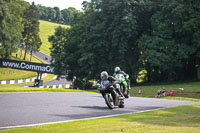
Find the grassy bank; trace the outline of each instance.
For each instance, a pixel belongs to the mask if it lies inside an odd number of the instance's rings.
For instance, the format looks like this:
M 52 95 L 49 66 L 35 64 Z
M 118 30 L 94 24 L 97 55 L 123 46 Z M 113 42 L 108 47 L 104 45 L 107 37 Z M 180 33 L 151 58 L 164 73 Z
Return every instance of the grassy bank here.
M 200 101 L 200 82 L 187 82 L 183 83 L 171 83 L 155 84 L 137 85 L 133 87 L 132 88 L 131 92 L 131 96 L 142 97 L 155 97 L 156 93 L 157 95 L 157 90 L 160 88 L 166 88 L 167 92 L 169 90 L 174 90 L 175 92 L 175 96 L 169 96 L 165 97 L 161 96 L 161 98 L 171 99 L 180 100 L 187 100 L 196 101 Z M 138 94 L 139 89 L 143 90 L 142 91 L 142 94 Z M 183 88 L 185 90 L 180 90 L 179 88 Z
M 78 90 L 72 89 L 56 88 L 46 88 L 30 87 L 26 87 L 12 86 L 4 85 L 0 85 L 0 92 L 27 92 L 40 91 L 44 91 L 59 92 L 86 92 L 88 91 Z
M 59 26 L 68 27 L 70 27 L 69 26 L 53 23 L 41 20 L 40 23 L 40 37 L 43 43 L 40 49 L 40 50 L 46 54 L 50 55 L 50 49 L 51 45 L 48 41 L 48 37 L 49 35 L 53 35 L 55 31 L 55 28 Z M 0 80 L 7 80 L 20 79 L 33 77 L 37 76 L 37 73 L 35 72 L 25 71 L 13 69 L 7 68 L 0 68 Z M 12 55 L 12 59 L 17 60 L 22 60 L 24 55 L 24 50 L 21 55 L 21 53 L 20 49 L 17 53 L 13 53 Z M 36 62 L 40 63 L 42 62 L 46 63 L 44 61 L 34 56 L 32 58 L 32 62 Z M 25 60 L 27 61 L 30 61 L 30 55 L 28 52 Z
M 57 124 L 39 126 L 33 127 L 19 128 L 4 130 L 0 130 L 0 133 L 36 133 L 34 132 L 41 133 L 96 133 L 122 133 L 120 132 L 129 133 L 171 133 L 175 132 L 182 133 L 199 133 L 200 129 L 200 105 L 191 105 L 189 106 L 184 106 L 165 109 L 160 110 L 156 110 L 147 112 L 132 114 L 118 116 L 105 118 L 89 120 L 82 120 L 78 121 L 61 123 Z
M 60 26 L 64 27 L 68 27 L 70 26 L 58 24 L 54 23 L 41 20 L 40 21 L 40 33 L 39 33 L 42 43 L 42 47 L 41 45 L 40 51 L 48 55 L 50 55 L 50 49 L 49 49 L 51 46 L 50 41 L 49 43 L 48 38 L 49 36 L 54 34 L 55 30 L 56 27 Z

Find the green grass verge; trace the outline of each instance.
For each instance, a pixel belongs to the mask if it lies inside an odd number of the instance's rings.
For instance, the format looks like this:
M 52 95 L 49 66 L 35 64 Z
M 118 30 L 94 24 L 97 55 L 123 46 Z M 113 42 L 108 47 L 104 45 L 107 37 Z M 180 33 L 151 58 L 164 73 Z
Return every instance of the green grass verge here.
M 30 87 L 26 87 L 12 86 L 4 85 L 0 85 L 0 92 L 27 92 L 40 91 L 44 91 L 59 92 L 87 92 L 89 91 L 79 90 L 72 89 L 56 88 L 46 88 Z
M 200 105 L 192 105 L 188 106 L 183 106 L 170 108 L 159 110 L 150 111 L 141 113 L 130 114 L 112 117 L 88 120 L 83 120 L 71 122 L 67 122 L 56 124 L 52 124 L 40 126 L 21 128 L 10 129 L 4 130 L 0 130 L 0 133 L 36 133 L 34 132 L 41 133 L 122 133 L 120 132 L 127 133 L 182 133 L 199 133 L 200 129 Z
M 61 26 L 67 28 L 65 27 L 70 27 L 70 26 L 59 24 L 54 23 L 41 20 L 40 21 L 40 30 L 39 34 L 42 42 L 42 47 L 41 45 L 40 51 L 48 55 L 50 55 L 50 49 L 48 48 L 51 48 L 51 45 L 49 41 L 48 42 L 48 38 L 49 36 L 54 34 L 55 30 L 56 27 Z
M 189 82 L 185 83 L 166 83 L 153 85 L 151 84 L 143 85 L 139 85 L 132 87 L 131 92 L 131 96 L 140 97 L 155 97 L 156 93 L 157 95 L 157 90 L 160 88 L 166 88 L 167 92 L 169 90 L 175 90 L 175 96 L 169 96 L 165 97 L 161 96 L 161 98 L 171 99 L 178 100 L 185 100 L 196 101 L 200 101 L 200 82 Z M 142 95 L 138 94 L 139 89 L 143 90 L 142 91 Z M 184 88 L 184 90 L 182 91 L 178 88 Z

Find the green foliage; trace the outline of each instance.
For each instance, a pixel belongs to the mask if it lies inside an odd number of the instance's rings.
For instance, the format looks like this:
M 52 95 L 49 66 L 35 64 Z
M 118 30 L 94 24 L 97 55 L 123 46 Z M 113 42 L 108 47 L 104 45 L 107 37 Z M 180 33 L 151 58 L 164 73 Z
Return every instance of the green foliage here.
M 40 19 L 43 20 L 47 21 L 61 24 L 70 25 L 77 19 L 77 17 L 81 12 L 72 7 L 70 7 L 66 9 L 61 10 L 57 7 L 52 8 L 50 7 L 46 7 L 41 5 L 37 5 L 38 8 L 40 13 Z
M 137 72 L 138 66 L 137 62 L 139 54 L 135 37 L 137 33 L 136 28 L 137 24 L 134 12 L 136 10 L 131 8 L 135 3 L 131 1 L 121 3 L 117 0 L 113 1 L 102 1 L 102 2 L 93 0 L 89 3 L 85 1 L 84 5 L 85 10 L 83 15 L 79 16 L 77 20 L 73 24 L 71 28 L 65 34 L 67 35 L 62 35 L 63 39 L 62 44 L 64 47 L 61 52 L 55 49 L 58 47 L 54 45 L 61 42 L 55 39 L 52 39 L 58 36 L 51 37 L 53 43 L 52 52 L 52 56 L 55 61 L 54 65 L 60 71 L 56 71 L 57 74 L 61 74 L 60 72 L 66 73 L 66 70 L 70 70 L 68 73 L 68 77 L 70 80 L 74 76 L 78 77 L 79 80 L 86 81 L 90 79 L 94 79 L 99 78 L 99 73 L 104 70 L 107 70 L 111 75 L 115 66 L 119 66 L 123 68 L 127 73 L 132 73 L 131 77 L 135 80 L 135 73 Z M 62 58 L 56 59 L 61 56 Z M 112 7 L 112 10 L 109 9 Z
M 57 69 L 56 74 L 68 74 L 68 78 L 71 79 L 74 75 L 79 79 L 77 80 L 84 82 L 90 79 L 97 79 L 100 72 L 106 70 L 112 76 L 114 66 L 119 66 L 123 70 L 130 75 L 131 81 L 135 82 L 138 75 L 141 70 L 147 71 L 147 81 L 156 81 L 196 79 L 197 69 L 200 65 L 200 49 L 199 39 L 200 33 L 200 13 L 199 2 L 195 1 L 171 0 L 156 1 L 146 0 L 142 1 L 132 0 L 120 1 L 122 0 L 112 0 L 108 1 L 104 0 L 93 0 L 89 2 L 84 1 L 83 6 L 84 10 L 83 14 L 79 14 L 76 20 L 72 25 L 71 29 L 66 30 L 64 34 L 61 35 L 62 41 L 56 40 L 57 36 L 56 34 L 51 40 L 54 44 L 52 48 L 52 57 L 56 63 L 52 63 Z M 59 52 L 56 45 L 56 44 L 63 45 Z
M 62 28 L 60 25 L 56 30 L 54 36 L 50 36 L 49 39 L 49 40 L 52 44 L 51 53 L 51 57 L 54 57 L 54 61 L 53 64 L 57 66 L 59 66 L 54 68 L 54 71 L 56 71 L 56 74 L 62 75 L 64 72 L 66 75 L 66 69 L 64 64 L 63 61 L 65 53 L 64 52 L 64 43 L 66 40 L 65 36 L 67 35 L 68 31 L 68 29 Z
M 23 25 L 24 25 L 23 37 L 24 40 L 23 40 L 25 44 L 25 52 L 24 59 L 26 58 L 26 54 L 28 50 L 30 50 L 32 55 L 33 50 L 34 51 L 38 51 L 42 43 L 41 44 L 41 40 L 39 36 L 39 12 L 37 8 L 34 4 L 34 2 L 33 1 L 32 5 L 27 8 L 24 15 Z
M 25 9 L 21 8 L 20 2 L 22 1 L 18 0 L 12 1 L 5 0 L 1 0 L 0 3 L 0 57 L 3 58 L 10 58 L 12 53 L 17 51 L 17 48 L 20 43 L 22 38 L 22 34 L 21 33 L 23 30 L 23 26 L 21 22 L 22 20 L 23 10 Z
M 191 79 L 195 79 L 197 75 L 196 72 L 196 66 L 200 63 L 199 52 L 200 48 L 198 38 L 200 30 L 200 19 L 199 6 L 196 6 L 192 1 L 188 4 L 189 1 L 167 0 L 163 0 L 159 6 L 160 9 L 153 14 L 150 21 L 153 27 L 151 34 L 145 34 L 140 38 L 139 43 L 139 47 L 141 51 L 140 61 L 147 71 L 148 75 L 148 81 L 167 80 L 176 80 Z

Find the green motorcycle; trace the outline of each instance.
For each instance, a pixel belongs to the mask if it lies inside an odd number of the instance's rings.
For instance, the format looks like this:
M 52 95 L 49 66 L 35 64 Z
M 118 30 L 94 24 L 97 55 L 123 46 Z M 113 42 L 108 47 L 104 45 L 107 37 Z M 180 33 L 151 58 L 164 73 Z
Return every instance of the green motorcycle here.
M 122 92 L 125 98 L 129 98 L 130 94 L 130 91 L 129 86 L 126 79 L 125 78 L 123 74 L 116 74 L 115 77 L 118 81 L 120 85 L 121 92 Z

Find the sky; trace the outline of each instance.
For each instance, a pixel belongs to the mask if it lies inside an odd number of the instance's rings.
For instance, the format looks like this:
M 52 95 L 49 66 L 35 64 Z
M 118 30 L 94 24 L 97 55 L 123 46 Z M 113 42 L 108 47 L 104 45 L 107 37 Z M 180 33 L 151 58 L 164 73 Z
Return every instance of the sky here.
M 60 9 L 61 10 L 69 7 L 73 7 L 77 9 L 77 10 L 81 10 L 82 6 L 83 5 L 81 5 L 83 1 L 89 1 L 91 0 L 24 0 L 30 3 L 32 3 L 34 1 L 36 5 L 37 4 L 41 4 L 43 6 L 55 7 L 59 7 Z

